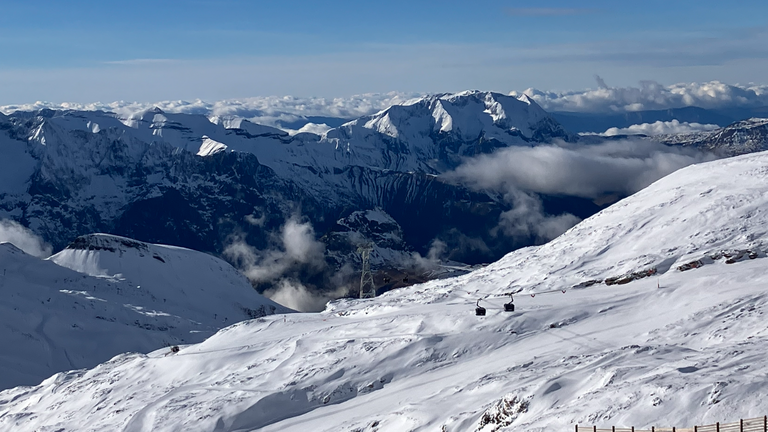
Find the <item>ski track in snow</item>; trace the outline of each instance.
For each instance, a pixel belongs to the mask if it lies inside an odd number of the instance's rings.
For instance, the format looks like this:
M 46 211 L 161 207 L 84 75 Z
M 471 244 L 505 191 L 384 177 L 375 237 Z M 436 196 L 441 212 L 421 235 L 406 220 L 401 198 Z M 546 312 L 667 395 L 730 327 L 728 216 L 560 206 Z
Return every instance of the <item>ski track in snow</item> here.
M 19 431 L 372 431 L 539 431 L 572 430 L 574 423 L 609 426 L 689 426 L 761 416 L 768 413 L 768 299 L 765 251 L 768 247 L 768 154 L 760 153 L 685 168 L 588 219 L 546 245 L 518 250 L 488 267 L 469 274 L 392 291 L 372 300 L 338 300 L 318 314 L 274 315 L 231 325 L 199 344 L 182 346 L 179 353 L 122 354 L 92 369 L 58 374 L 33 387 L 20 387 L 0 392 L 0 429 Z M 676 267 L 718 252 L 749 249 L 758 255 L 727 265 L 724 259 L 709 260 L 700 268 L 682 272 Z M 588 280 L 614 277 L 655 267 L 659 274 L 623 285 L 572 288 Z M 503 313 L 504 293 L 515 290 L 516 313 Z M 486 317 L 474 316 L 475 300 L 492 295 L 480 303 L 489 309 Z M 566 289 L 533 297 L 527 294 Z

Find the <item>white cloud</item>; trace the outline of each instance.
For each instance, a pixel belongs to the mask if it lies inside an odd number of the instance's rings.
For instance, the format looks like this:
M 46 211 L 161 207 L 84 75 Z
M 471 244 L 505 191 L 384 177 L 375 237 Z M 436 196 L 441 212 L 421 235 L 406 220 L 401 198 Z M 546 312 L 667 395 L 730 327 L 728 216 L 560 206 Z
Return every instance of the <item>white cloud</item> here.
M 325 245 L 317 240 L 311 223 L 301 222 L 296 216 L 287 220 L 278 232 L 272 236 L 272 247 L 265 250 L 259 250 L 249 245 L 241 238 L 237 238 L 225 248 L 224 255 L 229 259 L 255 284 L 268 287 L 263 294 L 280 304 L 295 310 L 306 312 L 321 311 L 328 301 L 345 296 L 351 287 L 344 285 L 351 270 L 348 266 L 337 270 L 329 269 L 324 259 Z M 307 286 L 299 281 L 307 275 L 325 289 Z M 264 226 L 261 219 L 250 215 L 249 219 L 255 219 L 257 226 Z
M 512 209 L 501 214 L 496 232 L 512 238 L 533 238 L 538 243 L 544 243 L 557 237 L 581 221 L 581 219 L 569 213 L 558 215 L 546 215 L 541 200 L 537 197 L 518 190 L 510 189 L 505 195 L 505 200 L 512 205 Z
M 264 295 L 274 301 L 282 305 L 301 312 L 315 312 L 323 310 L 328 301 L 334 300 L 345 296 L 348 292 L 347 287 L 341 287 L 331 292 L 314 292 L 298 282 L 286 279 L 282 279 L 272 288 L 265 291 Z
M 395 104 L 399 104 L 420 95 L 410 93 L 390 92 L 388 93 L 373 93 L 356 95 L 345 98 L 302 98 L 290 96 L 272 96 L 232 99 L 210 102 L 198 99 L 190 101 L 178 100 L 146 103 L 118 101 L 109 103 L 53 103 L 41 101 L 25 104 L 0 106 L 0 113 L 10 114 L 15 111 L 33 111 L 45 108 L 68 110 L 100 110 L 114 112 L 122 118 L 129 118 L 156 106 L 166 112 L 175 113 L 200 114 L 210 117 L 235 117 L 244 118 L 259 124 L 274 125 L 279 121 L 291 122 L 307 116 L 329 117 L 351 119 L 374 113 Z M 328 130 L 327 126 L 320 124 L 311 124 L 299 131 L 316 133 Z
M 651 136 L 666 134 L 685 134 L 689 133 L 710 131 L 719 128 L 719 125 L 682 122 L 675 120 L 665 122 L 659 121 L 652 123 L 647 123 L 632 125 L 626 128 L 610 128 L 600 135 L 606 136 L 627 135 L 635 135 L 639 134 Z
M 531 239 L 540 244 L 557 237 L 580 221 L 578 217 L 568 213 L 556 215 L 546 214 L 543 204 L 537 194 L 581 197 L 599 202 L 612 201 L 618 196 L 631 194 L 680 168 L 715 158 L 693 150 L 667 146 L 644 139 L 634 139 L 609 142 L 594 145 L 562 143 L 535 147 L 513 147 L 501 149 L 490 155 L 483 155 L 467 160 L 454 171 L 443 176 L 448 180 L 466 184 L 473 189 L 491 191 L 501 194 L 512 209 L 501 214 L 493 234 L 514 238 Z
M 46 258 L 50 256 L 53 248 L 41 238 L 31 231 L 15 221 L 9 220 L 0 220 L 0 243 L 10 243 L 22 250 L 26 253 L 39 258 Z
M 522 92 L 532 98 L 548 111 L 594 112 L 612 113 L 675 108 L 693 106 L 705 108 L 751 107 L 768 105 L 768 85 L 731 85 L 716 81 L 697 83 L 683 83 L 665 86 L 653 81 L 642 81 L 638 87 L 608 87 L 600 77 L 596 77 L 598 82 L 598 88 L 578 91 L 550 92 L 530 88 Z M 510 93 L 515 96 L 521 94 L 514 91 Z
M 314 231 L 310 223 L 303 223 L 292 217 L 282 227 L 275 247 L 268 250 L 260 251 L 254 248 L 241 239 L 236 239 L 225 248 L 223 252 L 224 256 L 235 262 L 238 267 L 242 269 L 246 276 L 254 283 L 262 283 L 279 280 L 297 266 L 305 266 L 311 269 L 320 270 L 325 266 L 324 258 L 325 246 L 315 239 Z
M 647 140 L 635 139 L 611 142 L 595 145 L 571 144 L 504 148 L 490 155 L 484 155 L 468 160 L 453 172 L 446 175 L 447 178 L 464 182 L 478 189 L 495 190 L 506 193 L 520 191 L 557 195 L 565 195 L 596 199 L 612 194 L 628 195 L 641 189 L 658 179 L 688 165 L 714 158 L 693 150 L 666 146 Z
M 197 114 L 213 117 L 234 117 L 248 119 L 256 123 L 274 126 L 279 122 L 291 122 L 310 116 L 351 119 L 370 114 L 423 95 L 419 93 L 389 92 L 385 93 L 369 93 L 337 98 L 280 96 L 268 96 L 222 100 L 212 102 L 199 99 L 191 100 L 171 100 L 152 102 L 133 102 L 119 101 L 107 103 L 53 103 L 41 101 L 32 103 L 0 106 L 0 113 L 10 114 L 15 111 L 30 111 L 42 109 L 102 110 L 116 112 L 121 118 L 128 118 L 156 106 L 167 112 Z M 604 113 L 616 113 L 695 106 L 705 108 L 726 108 L 768 106 L 768 85 L 733 85 L 715 81 L 696 83 L 684 83 L 667 86 L 651 81 L 642 81 L 638 87 L 610 87 L 598 76 L 598 88 L 574 91 L 553 92 L 530 88 L 522 92 L 512 91 L 512 95 L 527 94 L 548 111 L 562 111 Z M 313 123 L 298 131 L 303 132 L 321 133 L 328 129 L 326 125 Z

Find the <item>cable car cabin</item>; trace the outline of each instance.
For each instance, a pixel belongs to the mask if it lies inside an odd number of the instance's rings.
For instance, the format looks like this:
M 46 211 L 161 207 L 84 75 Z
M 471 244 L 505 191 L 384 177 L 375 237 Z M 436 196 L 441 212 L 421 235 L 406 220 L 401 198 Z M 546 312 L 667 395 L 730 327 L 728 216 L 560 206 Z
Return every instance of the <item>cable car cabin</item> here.
M 486 309 L 478 304 L 480 300 L 478 300 L 477 303 L 476 312 L 476 316 L 485 316 L 486 314 Z
M 513 297 L 511 293 L 510 296 L 510 302 L 504 304 L 504 311 L 507 312 L 513 312 L 515 311 L 515 307 L 513 301 Z

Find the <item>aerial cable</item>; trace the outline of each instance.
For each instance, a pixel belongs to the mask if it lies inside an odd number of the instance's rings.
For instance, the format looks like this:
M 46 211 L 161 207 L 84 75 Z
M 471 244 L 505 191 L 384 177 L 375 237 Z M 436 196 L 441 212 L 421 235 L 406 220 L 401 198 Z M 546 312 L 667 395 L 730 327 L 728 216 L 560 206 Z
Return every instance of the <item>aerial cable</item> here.
M 514 312 L 515 310 L 513 295 L 513 292 L 507 292 L 509 293 L 493 294 L 485 294 L 477 300 L 475 312 L 476 312 L 476 316 L 486 316 L 486 308 L 479 305 L 481 300 L 486 300 L 490 298 L 494 298 L 510 296 L 510 303 L 505 303 L 503 307 L 505 312 Z M 543 291 L 532 293 L 526 293 L 533 298 L 539 294 L 547 294 L 551 293 L 560 292 L 564 294 L 569 290 L 566 289 L 558 289 L 554 290 Z M 472 294 L 470 291 L 466 294 Z

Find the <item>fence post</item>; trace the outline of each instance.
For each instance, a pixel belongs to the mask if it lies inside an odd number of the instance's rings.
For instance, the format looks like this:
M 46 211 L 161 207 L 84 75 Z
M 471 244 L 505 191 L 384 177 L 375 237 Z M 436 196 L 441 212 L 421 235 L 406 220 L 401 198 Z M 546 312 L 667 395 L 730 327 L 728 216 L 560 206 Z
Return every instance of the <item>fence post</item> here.
M 740 419 L 740 432 L 743 432 L 744 430 L 744 420 L 742 419 Z
M 676 427 L 673 426 L 672 431 L 672 432 L 676 432 Z
M 764 416 L 764 432 L 768 432 L 768 416 Z
M 597 432 L 597 427 L 595 426 L 597 425 L 593 426 L 593 431 L 596 432 Z
M 575 427 L 575 432 L 579 432 L 578 428 L 578 424 L 576 424 Z
M 654 432 L 655 432 L 655 426 L 652 426 L 652 427 L 651 431 Z
M 718 421 L 716 424 L 716 432 L 720 432 L 720 424 Z
M 612 426 L 612 432 L 615 432 L 615 426 Z

